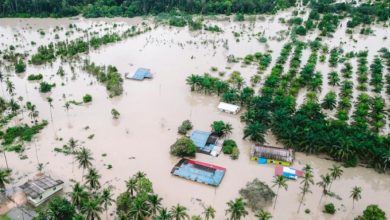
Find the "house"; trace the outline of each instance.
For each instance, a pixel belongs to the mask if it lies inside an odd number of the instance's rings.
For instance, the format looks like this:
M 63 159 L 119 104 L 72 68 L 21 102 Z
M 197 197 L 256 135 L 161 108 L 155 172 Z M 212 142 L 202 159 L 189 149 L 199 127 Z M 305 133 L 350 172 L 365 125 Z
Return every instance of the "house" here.
M 222 149 L 218 144 L 218 136 L 215 135 L 210 132 L 196 130 L 194 131 L 193 131 L 190 138 L 193 142 L 197 148 L 197 152 L 206 154 L 214 156 L 218 156 L 220 153 Z
M 257 162 L 260 164 L 271 163 L 286 166 L 291 166 L 294 160 L 294 153 L 292 149 L 287 149 L 275 147 L 267 146 L 253 146 L 251 150 L 251 160 L 259 161 Z
M 235 105 L 223 102 L 220 102 L 218 106 L 218 110 L 222 111 L 220 112 L 225 112 L 233 114 L 237 114 L 240 110 L 240 106 Z
M 151 73 L 150 69 L 143 68 L 139 68 L 132 76 L 129 76 L 129 74 L 130 73 L 126 74 L 126 78 L 136 80 L 141 81 L 146 78 L 150 78 L 149 79 L 153 77 L 152 73 Z
M 289 179 L 293 179 L 295 180 L 299 178 L 297 177 L 302 177 L 304 173 L 303 171 L 294 169 L 292 168 L 281 166 L 276 166 L 275 169 L 275 176 L 283 176 Z
M 171 171 L 171 174 L 177 176 L 190 180 L 201 183 L 213 186 L 219 186 L 226 172 L 226 168 L 215 165 L 202 162 L 189 159 L 181 159 L 173 168 Z
M 49 176 L 41 176 L 36 179 L 32 180 L 30 180 L 24 184 L 20 186 L 19 186 L 27 196 L 27 201 L 35 207 L 37 207 L 46 201 L 53 195 L 57 192 L 61 190 L 62 190 L 64 183 L 62 180 L 55 180 Z

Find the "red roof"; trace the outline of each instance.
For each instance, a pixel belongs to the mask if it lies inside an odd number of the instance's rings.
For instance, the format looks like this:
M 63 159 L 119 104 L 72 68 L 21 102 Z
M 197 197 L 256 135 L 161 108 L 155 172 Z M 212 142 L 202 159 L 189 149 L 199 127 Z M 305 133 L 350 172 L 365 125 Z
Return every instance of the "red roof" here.
M 189 159 L 188 160 L 187 159 L 188 163 L 195 164 L 211 168 L 219 170 L 224 170 L 225 172 L 226 168 L 211 164 L 203 162 L 193 160 Z

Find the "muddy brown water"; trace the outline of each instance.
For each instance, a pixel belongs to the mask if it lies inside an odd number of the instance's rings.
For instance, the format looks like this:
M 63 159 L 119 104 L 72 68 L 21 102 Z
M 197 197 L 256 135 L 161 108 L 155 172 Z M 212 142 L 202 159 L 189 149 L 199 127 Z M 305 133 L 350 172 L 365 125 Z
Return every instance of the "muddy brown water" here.
M 291 16 L 288 11 L 273 17 L 268 17 L 263 21 L 237 23 L 224 21 L 207 21 L 220 25 L 226 31 L 220 34 L 191 32 L 185 28 L 181 29 L 159 26 L 146 33 L 115 44 L 108 45 L 82 56 L 100 65 L 115 65 L 121 73 L 133 72 L 139 67 L 151 68 L 155 78 L 141 82 L 128 80 L 124 80 L 124 92 L 122 96 L 110 99 L 104 86 L 78 68 L 72 73 L 69 64 L 58 61 L 50 65 L 40 67 L 28 66 L 26 73 L 18 76 L 11 72 L 10 77 L 15 84 L 17 95 L 36 104 L 40 118 L 46 119 L 51 123 L 38 136 L 36 140 L 39 162 L 44 163 L 44 172 L 65 181 L 65 192 L 69 192 L 73 183 L 69 180 L 81 181 L 82 170 L 72 165 L 72 158 L 54 152 L 54 147 L 61 147 L 72 136 L 93 152 L 94 164 L 102 176 L 101 182 L 104 186 L 113 185 L 116 195 L 125 189 L 124 181 L 139 170 L 145 172 L 152 181 L 155 190 L 163 199 L 163 205 L 167 207 L 180 203 L 188 207 L 190 215 L 202 214 L 204 204 L 214 206 L 217 212 L 216 219 L 225 219 L 226 202 L 239 196 L 238 190 L 256 177 L 272 186 L 274 165 L 259 165 L 249 159 L 250 142 L 242 139 L 243 124 L 239 121 L 239 116 L 222 113 L 217 110 L 218 98 L 191 92 L 185 82 L 186 77 L 191 74 L 200 74 L 207 72 L 217 75 L 209 69 L 213 66 L 227 73 L 225 79 L 232 70 L 240 70 L 249 85 L 249 78 L 256 72 L 256 67 L 227 63 L 226 56 L 232 54 L 241 58 L 250 53 L 272 51 L 273 65 L 285 40 L 279 42 L 270 40 L 265 44 L 260 43 L 253 34 L 264 31 L 267 37 L 276 36 L 277 31 L 288 30 L 287 26 L 278 23 L 278 18 Z M 385 212 L 390 213 L 390 176 L 377 173 L 370 169 L 358 167 L 345 169 L 342 178 L 334 182 L 331 189 L 343 199 L 328 198 L 320 204 L 321 190 L 317 185 L 312 187 L 313 194 L 307 195 L 300 213 L 297 213 L 300 196 L 299 181 L 289 181 L 288 191 L 281 190 L 275 210 L 271 207 L 266 207 L 276 219 L 351 219 L 361 213 L 368 204 L 378 204 Z M 181 122 L 189 118 L 193 123 L 195 129 L 209 130 L 212 122 L 220 119 L 233 125 L 234 131 L 229 137 L 237 141 L 241 154 L 239 159 L 234 161 L 223 154 L 216 158 L 197 153 L 197 160 L 219 165 L 227 168 L 226 174 L 220 186 L 216 188 L 188 181 L 171 175 L 170 170 L 179 159 L 169 155 L 169 147 L 178 138 L 177 129 Z M 131 25 L 140 25 L 143 19 L 88 19 L 79 18 L 75 19 L 0 19 L 1 48 L 14 44 L 20 45 L 16 51 L 35 51 L 37 46 L 28 45 L 33 40 L 39 45 L 55 40 L 53 30 L 56 25 L 65 29 L 59 33 L 60 40 L 77 38 L 84 35 L 79 32 L 66 36 L 69 24 L 76 24 L 78 28 L 109 32 L 122 31 Z M 379 26 L 373 28 L 377 36 L 358 37 L 359 43 L 350 42 L 343 27 L 335 33 L 335 38 L 324 40 L 333 47 L 346 40 L 345 49 L 361 50 L 367 47 L 370 51 L 369 61 L 375 52 L 385 45 L 390 45 L 388 40 L 382 39 L 384 35 L 389 35 L 388 30 Z M 13 168 L 16 186 L 32 176 L 37 172 L 37 162 L 33 143 L 29 143 L 25 153 L 29 158 L 21 161 L 15 153 L 7 153 L 9 166 Z M 321 174 L 325 174 L 334 162 L 298 153 L 293 168 L 301 168 L 307 163 L 313 165 L 316 183 Z M 45 81 L 58 84 L 50 94 L 43 95 L 38 92 L 39 82 L 27 82 L 27 74 L 43 73 Z M 67 113 L 63 107 L 66 100 L 81 100 L 86 93 L 93 95 L 92 104 L 73 106 Z M 352 200 L 348 197 L 353 186 L 363 187 L 362 200 L 358 201 L 352 210 Z M 323 214 L 322 210 L 324 202 L 334 202 L 339 211 L 333 216 Z M 53 97 L 52 121 L 50 121 L 49 106 L 45 98 L 49 96 Z M 62 78 L 54 74 L 60 65 L 64 67 L 67 76 Z M 113 120 L 110 112 L 113 107 L 121 113 L 119 120 Z M 268 144 L 281 146 L 272 135 L 267 135 Z M 245 32 L 237 43 L 231 31 Z M 319 65 L 325 79 L 328 72 L 327 65 Z M 309 51 L 305 51 L 302 62 L 306 62 Z M 322 96 L 330 89 L 324 84 Z M 245 219 L 256 219 L 251 212 Z M 42 37 L 37 30 L 44 30 L 46 34 Z M 311 209 L 311 214 L 305 214 L 304 209 Z M 116 29 L 112 29 L 113 23 L 120 24 Z M 154 23 L 149 20 L 144 21 L 154 27 Z M 263 80 L 269 73 L 269 69 L 262 76 Z M 4 160 L 0 159 L 0 165 L 5 166 Z M 227 39 L 228 48 L 222 46 Z M 311 39 L 315 36 L 309 35 L 306 39 Z M 107 169 L 108 164 L 112 165 L 112 169 Z M 93 139 L 87 138 L 93 134 Z M 299 96 L 303 100 L 304 94 Z

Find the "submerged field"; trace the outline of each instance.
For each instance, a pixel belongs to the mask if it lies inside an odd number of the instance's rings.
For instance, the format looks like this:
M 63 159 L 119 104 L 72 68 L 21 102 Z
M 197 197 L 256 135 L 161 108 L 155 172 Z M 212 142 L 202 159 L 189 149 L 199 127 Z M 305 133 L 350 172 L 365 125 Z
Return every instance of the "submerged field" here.
M 60 148 L 72 137 L 92 151 L 94 159 L 93 164 L 102 176 L 101 181 L 102 186 L 113 185 L 115 196 L 126 190 L 125 181 L 139 170 L 145 172 L 152 182 L 155 192 L 163 198 L 162 206 L 169 207 L 180 203 L 188 208 L 191 215 L 203 213 L 203 206 L 212 205 L 216 210 L 216 219 L 224 219 L 227 207 L 225 202 L 239 197 L 239 191 L 249 181 L 258 178 L 271 186 L 274 173 L 274 165 L 260 165 L 248 159 L 252 141 L 242 139 L 245 124 L 240 121 L 240 115 L 223 114 L 216 109 L 220 99 L 215 95 L 207 95 L 201 92 L 191 92 L 185 80 L 189 75 L 206 73 L 227 80 L 233 71 L 240 71 L 246 85 L 251 86 L 251 77 L 257 73 L 258 65 L 245 65 L 241 59 L 236 63 L 228 62 L 228 55 L 243 58 L 249 54 L 269 52 L 273 59 L 261 76 L 261 81 L 254 86 L 257 95 L 278 58 L 284 44 L 290 41 L 288 25 L 280 23 L 280 18 L 288 19 L 293 12 L 285 11 L 272 16 L 259 16 L 249 21 L 237 22 L 231 17 L 206 18 L 205 24 L 219 26 L 224 32 L 194 31 L 155 23 L 153 18 L 113 19 L 86 19 L 82 18 L 54 19 L 0 19 L 0 47 L 2 51 L 14 44 L 16 52 L 34 54 L 39 45 L 85 37 L 85 30 L 102 35 L 108 33 L 122 33 L 133 25 L 142 30 L 151 29 L 137 35 L 80 54 L 80 58 L 61 60 L 56 58 L 51 64 L 39 65 L 28 65 L 24 73 L 16 74 L 13 68 L 3 60 L 0 71 L 15 84 L 15 97 L 23 96 L 23 102 L 29 101 L 36 105 L 40 120 L 45 118 L 49 123 L 32 142 L 24 142 L 25 151 L 19 154 L 14 152 L 7 153 L 8 164 L 13 170 L 13 185 L 19 185 L 36 174 L 38 163 L 43 163 L 42 172 L 65 181 L 65 193 L 70 191 L 74 181 L 81 181 L 83 171 L 75 165 L 72 158 L 54 150 Z M 300 197 L 300 181 L 288 181 L 288 191 L 280 190 L 276 208 L 266 207 L 275 219 L 351 219 L 359 215 L 369 204 L 378 204 L 386 213 L 390 213 L 388 202 L 390 197 L 390 175 L 381 174 L 372 169 L 359 166 L 354 168 L 344 168 L 344 175 L 332 185 L 332 189 L 341 199 L 327 197 L 320 205 L 321 188 L 315 185 L 311 189 L 313 193 L 307 195 L 300 213 L 297 213 Z M 192 182 L 172 176 L 169 172 L 179 159 L 168 154 L 170 147 L 178 137 L 177 128 L 186 118 L 191 121 L 195 129 L 208 131 L 213 121 L 222 120 L 232 124 L 233 132 L 228 137 L 236 141 L 241 153 L 238 160 L 231 160 L 229 156 L 221 154 L 218 158 L 197 153 L 196 159 L 227 168 L 226 174 L 220 186 L 216 188 Z M 345 19 L 332 37 L 324 37 L 321 42 L 330 49 L 341 46 L 345 53 L 367 50 L 368 66 L 381 48 L 390 46 L 390 29 L 377 25 L 372 26 L 373 34 L 367 35 L 353 34 L 353 41 L 346 33 Z M 124 80 L 122 95 L 111 97 L 104 84 L 82 69 L 84 58 L 98 65 L 114 65 L 123 78 L 126 73 L 132 73 L 139 67 L 151 68 L 155 78 L 143 82 Z M 323 155 L 308 155 L 297 152 L 293 167 L 300 169 L 306 164 L 312 164 L 315 183 L 335 163 Z M 317 63 L 316 69 L 322 73 L 322 87 L 317 98 L 321 101 L 330 90 L 340 94 L 340 88 L 328 86 L 329 54 L 326 54 L 326 61 Z M 30 74 L 43 74 L 43 81 L 56 84 L 50 93 L 39 93 L 39 82 L 26 80 Z M 352 58 L 353 103 L 357 101 L 357 60 Z M 363 189 L 362 198 L 352 207 L 350 192 L 353 186 L 359 186 Z M 10 126 L 31 122 L 26 111 L 9 122 Z M 322 213 L 323 204 L 333 202 L 338 210 L 334 216 Z M 80 102 L 85 94 L 90 94 L 94 99 L 89 103 L 64 107 L 69 100 Z M 283 147 L 269 131 L 265 143 L 275 146 Z M 309 47 L 304 47 L 302 54 L 300 68 L 306 63 L 311 51 Z M 302 88 L 297 95 L 298 107 L 305 101 L 307 90 Z M 316 38 L 319 34 L 315 31 L 305 36 L 299 36 L 298 39 L 307 42 Z M 385 117 L 385 125 L 379 130 L 382 135 L 389 135 L 389 119 Z M 113 119 L 111 113 L 113 107 L 121 113 L 119 119 Z M 2 82 L 2 95 L 6 100 L 11 98 Z M 382 95 L 388 110 L 390 98 L 383 90 Z M 329 117 L 335 117 L 336 110 L 326 112 Z M 244 219 L 255 219 L 252 212 Z M 53 99 L 51 108 L 47 100 L 48 96 Z M 64 74 L 57 74 L 60 67 L 64 69 Z M 311 214 L 305 214 L 304 209 L 311 209 Z M 344 66 L 340 64 L 334 69 L 339 70 Z M 259 42 L 259 35 L 267 40 Z M 5 168 L 5 162 L 1 159 L 0 164 Z M 384 67 L 384 76 L 389 71 Z M 114 205 L 109 212 L 115 212 Z

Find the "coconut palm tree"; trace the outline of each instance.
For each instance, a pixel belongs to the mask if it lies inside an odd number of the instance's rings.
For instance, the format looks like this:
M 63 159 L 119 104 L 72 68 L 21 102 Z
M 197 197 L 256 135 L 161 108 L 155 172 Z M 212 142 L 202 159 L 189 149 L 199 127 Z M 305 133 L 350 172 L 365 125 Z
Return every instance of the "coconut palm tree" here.
M 317 182 L 317 185 L 321 187 L 322 187 L 322 194 L 320 200 L 319 204 L 320 202 L 321 204 L 321 201 L 324 195 L 327 195 L 328 191 L 328 188 L 332 181 L 331 178 L 332 177 L 328 174 L 324 175 L 320 175 L 321 181 Z
M 9 167 L 8 162 L 6 155 L 5 150 L 3 145 L 1 145 L 1 149 L 0 150 L 3 154 L 7 169 L 8 171 Z
M 103 189 L 102 193 L 100 197 L 102 203 L 105 211 L 106 213 L 106 219 L 108 219 L 108 207 L 112 205 L 112 202 L 114 202 L 112 191 L 112 188 L 110 187 L 106 187 L 108 188 Z
M 280 188 L 284 188 L 287 192 L 288 185 L 287 184 L 287 179 L 283 176 L 275 176 L 273 182 L 273 187 L 277 186 L 277 191 L 274 204 L 274 210 L 276 205 L 276 204 L 278 196 L 278 195 Z
M 307 168 L 304 170 L 306 170 L 304 174 L 303 179 L 301 182 L 301 191 L 302 195 L 301 200 L 299 205 L 298 210 L 297 212 L 299 213 L 301 206 L 303 202 L 304 198 L 307 193 L 312 193 L 309 186 L 314 185 L 314 177 L 312 172 L 310 168 L 309 170 L 308 167 L 304 167 Z
M 5 185 L 10 183 L 11 179 L 10 181 L 11 172 L 13 172 L 9 169 L 5 169 L 1 168 L 0 171 L 0 189 L 3 190 L 5 189 Z
M 353 207 L 354 209 L 354 205 L 355 201 L 357 201 L 361 199 L 362 188 L 357 186 L 356 186 L 354 187 L 353 188 L 351 192 L 350 197 L 351 199 L 352 197 L 353 203 Z
M 76 140 L 72 137 L 71 137 L 68 142 L 67 146 L 69 147 L 69 153 L 73 155 L 72 162 L 72 174 L 74 171 L 74 164 L 75 156 L 77 153 L 76 149 L 78 145 L 78 140 Z
M 189 215 L 187 213 L 187 208 L 178 204 L 175 206 L 171 207 L 170 214 L 174 220 L 180 220 L 189 219 Z
M 265 142 L 265 134 L 267 130 L 266 126 L 264 124 L 257 122 L 253 122 L 255 123 L 249 123 L 244 129 L 244 135 L 243 139 L 245 139 L 250 136 L 250 140 L 251 140 L 257 143 L 262 144 Z
M 148 196 L 148 201 L 150 209 L 150 214 L 152 217 L 156 216 L 159 211 L 162 207 L 161 204 L 162 198 L 161 198 L 156 194 L 151 194 L 149 195 Z
M 343 171 L 339 165 L 333 164 L 332 168 L 327 169 L 330 171 L 330 175 L 332 179 L 332 181 L 329 186 L 329 192 L 331 189 L 332 183 L 337 179 L 338 179 L 342 176 L 343 172 Z
M 100 187 L 100 183 L 99 180 L 101 176 L 95 168 L 91 168 L 87 171 L 89 172 L 84 176 L 86 181 L 85 184 L 88 184 L 90 189 L 95 190 L 99 188 Z
M 162 208 L 161 210 L 160 208 L 158 215 L 153 218 L 155 220 L 171 220 L 172 218 L 171 214 L 170 213 L 166 208 Z
M 8 79 L 10 78 L 7 78 L 6 81 L 6 90 L 10 96 L 13 96 L 14 95 L 15 87 L 13 83 L 11 83 L 13 82 Z
M 146 173 L 142 172 L 143 171 L 139 171 L 133 176 L 137 179 L 138 179 L 146 177 Z
M 211 206 L 207 206 L 209 207 L 205 207 L 204 210 L 203 215 L 204 213 L 205 220 L 207 220 L 214 219 L 215 217 L 215 213 L 216 213 L 215 209 Z
M 77 182 L 75 182 L 77 183 L 73 186 L 72 191 L 70 195 L 72 204 L 77 208 L 80 210 L 83 204 L 83 202 L 87 200 L 88 198 L 88 194 L 85 190 L 84 186 Z
M 49 104 L 50 115 L 51 117 L 51 122 L 53 122 L 52 112 L 53 104 L 52 106 L 53 99 L 50 97 L 48 97 L 47 100 Z
M 129 211 L 129 215 L 131 218 L 129 219 L 139 220 L 143 220 L 150 216 L 150 214 L 151 214 L 149 210 L 150 210 L 148 203 L 145 199 L 140 197 L 136 197 L 132 204 L 132 205 Z
M 101 205 L 101 201 L 97 198 L 91 198 L 86 201 L 81 210 L 81 214 L 82 212 L 86 217 L 87 220 L 89 220 L 100 219 L 100 215 L 103 211 L 103 209 Z
M 187 85 L 190 85 L 191 87 L 191 91 L 196 91 L 199 86 L 202 80 L 202 77 L 197 75 L 196 75 L 193 74 L 188 77 L 187 77 L 186 81 Z
M 238 198 L 234 200 L 231 200 L 227 203 L 228 207 L 228 208 L 226 211 L 226 215 L 230 215 L 229 219 L 232 220 L 239 220 L 249 214 L 245 208 L 246 204 L 244 200 L 242 198 Z
M 269 220 L 273 217 L 272 216 L 269 212 L 265 211 L 262 209 L 256 213 L 255 216 L 255 218 L 256 216 L 258 220 Z
M 136 191 L 137 187 L 137 180 L 134 178 L 130 178 L 127 182 L 126 180 L 126 184 L 127 192 L 129 192 L 132 198 L 133 196 L 134 198 L 134 192 Z
M 83 169 L 83 173 L 82 178 L 84 177 L 84 171 L 92 166 L 92 162 L 91 162 L 93 159 L 92 154 L 90 150 L 84 147 L 78 152 L 77 152 L 76 156 L 76 160 L 77 160 L 79 164 L 79 168 L 81 168 Z

